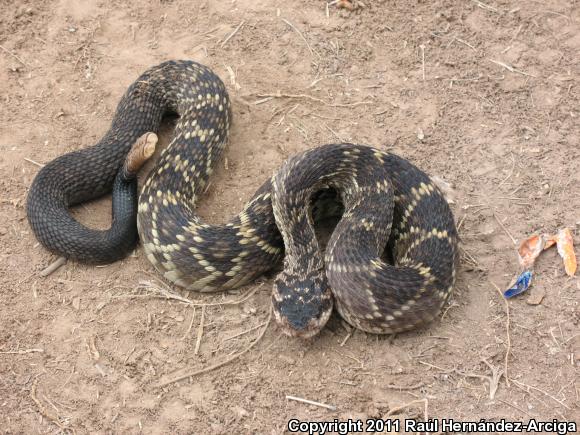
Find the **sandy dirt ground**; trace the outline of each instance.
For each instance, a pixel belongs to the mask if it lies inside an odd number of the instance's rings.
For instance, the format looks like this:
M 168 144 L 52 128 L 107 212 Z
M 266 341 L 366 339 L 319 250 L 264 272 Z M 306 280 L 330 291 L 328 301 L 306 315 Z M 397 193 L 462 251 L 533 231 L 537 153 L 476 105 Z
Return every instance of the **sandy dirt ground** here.
M 0 206 L 0 425 L 5 433 L 286 433 L 289 418 L 312 420 L 387 418 L 429 418 L 534 420 L 578 420 L 580 415 L 580 280 L 566 276 L 555 249 L 545 253 L 537 263 L 534 292 L 545 295 L 539 304 L 531 305 L 528 293 L 506 303 L 499 294 L 519 271 L 514 242 L 534 233 L 570 226 L 578 239 L 580 228 L 579 90 L 580 8 L 574 0 L 521 1 L 485 0 L 389 1 L 363 0 L 353 12 L 319 0 L 121 1 L 54 0 L 45 2 L 0 0 L 0 187 L 2 191 Z M 267 325 L 272 275 L 232 293 L 210 295 L 180 294 L 201 305 L 163 298 L 153 286 L 157 276 L 140 248 L 121 262 L 103 268 L 69 263 L 44 279 L 38 273 L 56 258 L 37 243 L 26 221 L 24 206 L 27 190 L 40 165 L 61 154 L 96 143 L 108 127 L 119 98 L 130 83 L 148 67 L 171 58 L 189 58 L 211 66 L 225 81 L 233 101 L 234 124 L 227 156 L 198 210 L 209 222 L 222 222 L 239 211 L 255 190 L 291 154 L 329 142 L 354 141 L 398 153 L 457 187 L 454 211 L 462 239 L 462 258 L 456 290 L 443 315 L 427 328 L 391 338 L 350 331 L 335 317 L 319 337 L 306 342 L 285 337 L 273 323 Z M 109 198 L 75 209 L 78 219 L 99 229 L 109 225 Z M 252 349 L 225 366 L 160 388 L 159 383 L 223 362 L 261 338 Z M 335 411 L 286 399 L 288 394 L 335 406 Z M 171 121 L 162 130 L 164 144 L 171 138 Z

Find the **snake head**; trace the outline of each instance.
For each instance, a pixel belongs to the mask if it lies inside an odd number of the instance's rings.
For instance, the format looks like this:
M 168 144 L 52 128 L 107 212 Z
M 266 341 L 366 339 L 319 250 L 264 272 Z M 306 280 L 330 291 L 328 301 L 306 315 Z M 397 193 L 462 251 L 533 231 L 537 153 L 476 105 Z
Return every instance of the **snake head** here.
M 333 305 L 332 296 L 324 274 L 308 274 L 302 277 L 297 275 L 288 273 L 284 271 L 276 278 L 272 297 L 275 317 L 277 322 L 285 334 L 293 337 L 310 338 L 317 334 L 324 326 L 332 313 Z

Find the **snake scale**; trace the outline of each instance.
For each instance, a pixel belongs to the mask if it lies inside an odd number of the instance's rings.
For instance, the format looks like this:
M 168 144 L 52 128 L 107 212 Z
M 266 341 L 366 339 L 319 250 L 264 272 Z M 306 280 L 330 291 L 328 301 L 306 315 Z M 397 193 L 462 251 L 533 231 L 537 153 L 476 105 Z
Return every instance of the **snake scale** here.
M 51 251 L 82 262 L 107 263 L 123 257 L 136 244 L 135 222 L 147 258 L 166 279 L 189 290 L 207 292 L 234 288 L 248 283 L 284 259 L 284 270 L 275 278 L 272 300 L 275 317 L 285 334 L 309 338 L 319 332 L 329 318 L 334 304 L 346 322 L 371 333 L 395 333 L 418 327 L 434 319 L 452 291 L 458 257 L 458 237 L 452 213 L 443 195 L 426 174 L 403 158 L 366 146 L 350 144 L 329 144 L 303 152 L 287 160 L 277 173 L 261 186 L 239 214 L 223 225 L 207 225 L 195 212 L 195 203 L 208 187 L 208 180 L 226 147 L 231 119 L 230 101 L 224 84 L 210 69 L 192 61 L 168 61 L 146 70 L 128 89 L 119 104 L 110 129 L 96 145 L 61 156 L 43 167 L 30 188 L 27 204 L 28 219 L 38 239 Z M 179 114 L 172 142 L 163 150 L 145 182 L 137 201 L 136 170 L 129 170 L 125 161 L 133 143 L 148 132 L 157 131 L 163 115 L 170 112 Z M 312 202 L 319 191 L 333 191 L 344 211 L 322 254 L 313 226 Z M 71 217 L 68 207 L 102 195 L 113 190 L 113 222 L 110 230 L 99 231 L 86 228 Z

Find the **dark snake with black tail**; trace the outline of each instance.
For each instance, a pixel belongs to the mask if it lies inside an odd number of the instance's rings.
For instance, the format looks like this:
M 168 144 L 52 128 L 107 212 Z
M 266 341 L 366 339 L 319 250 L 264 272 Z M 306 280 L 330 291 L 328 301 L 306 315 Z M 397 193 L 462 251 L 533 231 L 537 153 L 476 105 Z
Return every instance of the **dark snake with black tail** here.
M 262 185 L 240 213 L 225 225 L 206 225 L 195 213 L 195 202 L 207 187 L 209 178 L 226 147 L 230 122 L 230 101 L 222 81 L 208 68 L 191 61 L 169 61 L 148 70 L 132 84 L 120 102 L 110 130 L 96 146 L 59 157 L 40 171 L 30 190 L 27 207 L 29 221 L 37 237 L 50 250 L 82 262 L 111 262 L 123 256 L 135 245 L 135 235 L 129 231 L 135 219 L 136 190 L 133 179 L 121 170 L 131 145 L 146 132 L 157 131 L 163 114 L 174 111 L 179 115 L 174 138 L 151 170 L 138 201 L 137 225 L 147 257 L 168 281 L 191 290 L 212 291 L 231 289 L 249 282 L 278 263 L 286 250 L 285 270 L 274 282 L 273 305 L 276 319 L 288 335 L 311 337 L 323 327 L 332 309 L 332 293 L 341 315 L 354 326 L 373 333 L 390 333 L 408 330 L 431 321 L 439 313 L 454 284 L 457 259 L 457 231 L 447 201 L 426 174 L 402 158 L 369 147 L 349 144 L 326 145 L 300 154 L 288 160 L 274 177 Z M 328 187 L 336 189 L 346 209 L 328 244 L 324 261 L 313 233 L 309 199 L 318 190 Z M 114 218 L 111 229 L 100 233 L 82 226 L 71 217 L 67 207 L 105 194 L 113 189 Z M 381 260 L 385 245 L 394 264 Z

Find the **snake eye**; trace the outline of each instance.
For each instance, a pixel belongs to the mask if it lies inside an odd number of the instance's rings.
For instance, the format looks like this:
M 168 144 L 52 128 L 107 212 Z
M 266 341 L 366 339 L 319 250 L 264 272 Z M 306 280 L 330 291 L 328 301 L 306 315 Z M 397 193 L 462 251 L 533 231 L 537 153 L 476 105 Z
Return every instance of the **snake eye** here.
M 325 325 L 332 311 L 332 298 L 324 275 L 300 277 L 282 272 L 275 281 L 274 286 L 273 301 L 275 317 L 283 332 L 290 336 L 295 336 L 306 338 L 316 335 Z

